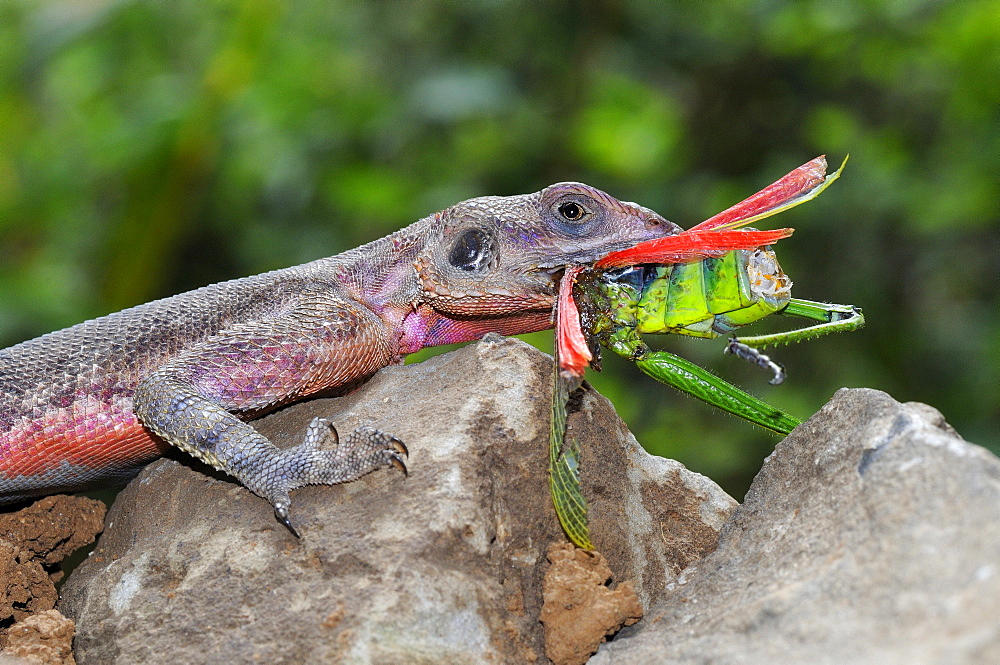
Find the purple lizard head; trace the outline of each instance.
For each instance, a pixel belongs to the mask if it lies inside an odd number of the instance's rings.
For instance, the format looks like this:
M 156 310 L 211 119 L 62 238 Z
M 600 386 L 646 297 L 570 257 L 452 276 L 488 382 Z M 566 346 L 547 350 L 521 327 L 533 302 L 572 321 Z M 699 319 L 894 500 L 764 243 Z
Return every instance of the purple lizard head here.
M 641 241 L 678 233 L 682 229 L 649 209 L 618 200 L 599 190 L 580 183 L 567 182 L 553 185 L 533 194 L 507 197 L 480 197 L 459 203 L 435 215 L 430 241 L 416 260 L 423 296 L 438 312 L 453 316 L 485 317 L 552 309 L 556 281 L 561 271 L 569 265 L 590 263 L 612 251 L 629 247 Z

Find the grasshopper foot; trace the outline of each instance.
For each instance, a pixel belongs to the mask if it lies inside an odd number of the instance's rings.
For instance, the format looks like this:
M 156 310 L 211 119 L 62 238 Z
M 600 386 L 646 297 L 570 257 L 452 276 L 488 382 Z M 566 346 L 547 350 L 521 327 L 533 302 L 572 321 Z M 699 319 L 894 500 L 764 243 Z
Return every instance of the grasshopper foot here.
M 783 367 L 759 350 L 741 342 L 735 337 L 729 339 L 728 344 L 724 352 L 732 354 L 773 373 L 773 378 L 768 382 L 773 385 L 778 385 L 782 383 L 785 377 L 785 372 Z

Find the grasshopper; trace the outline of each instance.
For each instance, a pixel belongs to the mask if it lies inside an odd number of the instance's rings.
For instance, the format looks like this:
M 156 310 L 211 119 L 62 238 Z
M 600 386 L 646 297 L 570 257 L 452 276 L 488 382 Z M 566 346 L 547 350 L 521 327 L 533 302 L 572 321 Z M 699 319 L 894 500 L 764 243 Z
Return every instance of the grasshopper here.
M 803 318 L 812 324 L 787 332 L 730 339 L 726 351 L 773 372 L 772 384 L 784 380 L 784 369 L 760 351 L 767 346 L 802 341 L 830 333 L 856 330 L 865 323 L 860 308 L 791 298 L 791 280 L 782 272 L 770 243 L 791 235 L 792 229 L 760 231 L 744 227 L 814 198 L 840 176 L 843 166 L 827 178 L 825 158 L 819 157 L 801 166 L 758 193 L 689 230 L 609 254 L 590 265 L 571 266 L 562 277 L 556 313 L 556 337 L 550 441 L 550 487 L 560 521 L 569 538 L 579 546 L 590 549 L 585 499 L 579 489 L 579 450 L 575 442 L 565 441 L 566 405 L 570 393 L 578 386 L 587 366 L 598 366 L 602 346 L 634 362 L 642 371 L 661 382 L 776 433 L 786 435 L 801 421 L 749 394 L 698 365 L 669 352 L 650 350 L 641 334 L 676 334 L 704 338 L 730 335 L 742 327 L 774 314 Z

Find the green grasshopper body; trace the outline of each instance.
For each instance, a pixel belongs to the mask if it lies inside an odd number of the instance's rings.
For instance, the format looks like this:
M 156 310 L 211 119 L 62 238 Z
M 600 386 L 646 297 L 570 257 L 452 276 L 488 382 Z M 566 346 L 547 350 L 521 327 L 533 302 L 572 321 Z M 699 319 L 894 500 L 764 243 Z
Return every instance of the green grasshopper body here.
M 783 380 L 783 370 L 758 350 L 767 346 L 795 342 L 833 332 L 855 330 L 865 321 L 859 308 L 847 305 L 833 305 L 791 298 L 791 281 L 781 269 L 771 248 L 767 247 L 750 250 L 737 250 L 692 263 L 636 266 L 618 270 L 585 272 L 576 280 L 583 320 L 590 337 L 601 345 L 635 362 L 641 370 L 661 381 L 706 402 L 780 434 L 788 434 L 800 421 L 753 397 L 702 368 L 667 351 L 652 351 L 641 338 L 640 333 L 675 334 L 703 338 L 721 337 L 773 314 L 804 317 L 817 323 L 791 331 L 761 336 L 732 338 L 727 351 L 774 371 L 774 384 Z
M 600 276 L 598 290 L 602 291 L 610 309 L 604 314 L 639 333 L 663 334 L 668 333 L 705 338 L 712 338 L 731 333 L 737 329 L 781 310 L 790 300 L 791 283 L 777 264 L 772 250 L 763 249 L 729 251 L 719 258 L 709 258 L 697 262 L 667 265 L 639 266 Z

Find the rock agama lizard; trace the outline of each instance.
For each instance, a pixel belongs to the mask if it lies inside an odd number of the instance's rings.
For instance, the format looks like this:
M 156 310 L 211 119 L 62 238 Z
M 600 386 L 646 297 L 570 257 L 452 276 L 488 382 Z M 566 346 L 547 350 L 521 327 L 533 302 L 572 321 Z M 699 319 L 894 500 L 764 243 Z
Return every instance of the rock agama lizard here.
M 289 491 L 304 485 L 345 483 L 380 467 L 395 466 L 405 471 L 403 443 L 375 428 L 360 428 L 340 440 L 329 421 L 314 419 L 299 446 L 280 450 L 245 421 L 288 403 L 358 381 L 424 347 L 477 339 L 487 333 L 518 334 L 550 328 L 558 275 L 566 265 L 587 262 L 642 240 L 677 233 L 681 229 L 650 210 L 577 183 L 559 183 L 531 195 L 473 198 L 423 219 L 391 235 L 341 254 L 299 266 L 216 284 L 92 320 L 0 350 L 0 503 L 126 481 L 172 445 L 227 473 L 272 504 L 279 520 L 289 527 Z

